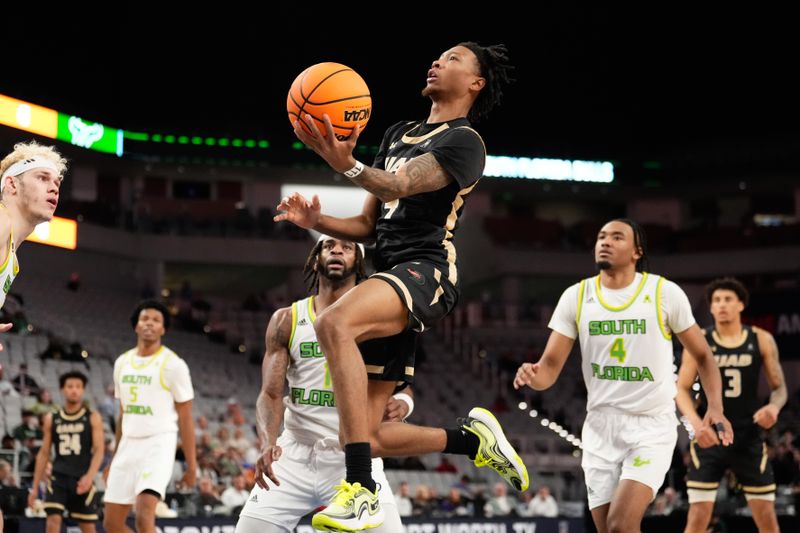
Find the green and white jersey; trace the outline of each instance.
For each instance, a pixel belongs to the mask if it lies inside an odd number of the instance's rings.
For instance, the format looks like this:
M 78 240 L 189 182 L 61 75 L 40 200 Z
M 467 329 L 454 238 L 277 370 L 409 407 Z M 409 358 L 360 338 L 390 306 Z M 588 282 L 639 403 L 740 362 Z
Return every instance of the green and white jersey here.
M 146 437 L 163 433 L 178 432 L 178 415 L 174 404 L 192 400 L 194 396 L 190 373 L 187 364 L 173 351 L 162 345 L 155 354 L 145 357 L 139 356 L 136 347 L 118 356 L 114 366 L 114 377 L 115 395 L 121 402 L 123 415 L 122 434 L 126 437 Z
M 2 291 L 0 294 L 0 309 L 4 304 L 6 297 L 15 278 L 19 272 L 19 264 L 18 262 L 13 239 L 13 232 L 9 237 L 6 256 L 4 261 L 0 267 L 0 283 L 2 283 Z
M 676 392 L 673 358 L 672 332 L 683 332 L 695 323 L 690 304 L 685 294 L 676 284 L 656 275 L 638 272 L 632 284 L 622 289 L 612 290 L 601 286 L 599 276 L 586 279 L 568 288 L 563 294 L 549 324 L 550 328 L 572 339 L 579 338 L 582 357 L 582 370 L 588 393 L 587 411 L 607 411 L 625 414 L 653 416 L 673 412 Z
M 292 327 L 289 343 L 289 365 L 286 374 L 290 392 L 285 398 L 284 428 L 299 442 L 312 444 L 326 438 L 338 439 L 339 431 L 339 419 L 335 404 L 331 375 L 325 358 L 320 348 L 313 325 L 316 318 L 314 310 L 314 296 L 293 303 L 291 307 L 292 319 Z

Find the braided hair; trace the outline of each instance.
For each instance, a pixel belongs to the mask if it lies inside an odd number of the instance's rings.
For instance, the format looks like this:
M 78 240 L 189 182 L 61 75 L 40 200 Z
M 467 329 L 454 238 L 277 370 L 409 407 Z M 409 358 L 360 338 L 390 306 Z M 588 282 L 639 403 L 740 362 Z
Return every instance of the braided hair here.
M 503 94 L 503 87 L 514 80 L 511 76 L 511 72 L 515 67 L 509 62 L 508 50 L 504 44 L 491 45 L 485 47 L 471 41 L 459 43 L 459 46 L 464 46 L 474 53 L 478 61 L 479 67 L 479 73 L 486 81 L 484 88 L 480 91 L 468 114 L 468 119 L 472 122 L 477 122 L 486 117 L 493 108 L 500 104 Z
M 303 269 L 304 281 L 309 294 L 318 294 L 319 286 L 319 273 L 317 268 L 315 268 L 318 264 L 320 255 L 324 241 L 318 241 L 312 249 L 307 259 Z M 365 267 L 365 259 L 362 253 L 360 246 L 355 246 L 356 252 L 356 285 L 367 278 Z
M 633 231 L 634 241 L 634 247 L 641 255 L 636 264 L 636 271 L 641 272 L 648 271 L 649 267 L 649 259 L 647 255 L 647 240 L 645 231 L 640 224 L 633 220 L 628 218 L 619 218 L 613 220 L 629 225 Z

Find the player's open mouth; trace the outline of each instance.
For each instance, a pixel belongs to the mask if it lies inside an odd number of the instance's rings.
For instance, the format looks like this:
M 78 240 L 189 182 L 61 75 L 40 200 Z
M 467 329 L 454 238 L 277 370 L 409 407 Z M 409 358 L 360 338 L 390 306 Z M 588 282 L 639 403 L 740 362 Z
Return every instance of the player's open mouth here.
M 54 207 L 54 208 L 57 207 L 58 201 L 55 199 L 47 199 L 47 203 Z

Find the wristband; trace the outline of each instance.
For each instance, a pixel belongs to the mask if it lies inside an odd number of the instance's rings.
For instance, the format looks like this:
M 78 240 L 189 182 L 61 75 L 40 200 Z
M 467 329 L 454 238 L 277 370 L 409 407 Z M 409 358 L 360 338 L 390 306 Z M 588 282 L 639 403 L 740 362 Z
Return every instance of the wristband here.
M 408 406 L 408 412 L 403 418 L 403 420 L 407 419 L 412 413 L 414 409 L 414 402 L 412 397 L 406 393 L 400 392 L 401 393 L 394 394 L 393 398 L 397 399 L 397 400 L 405 402 Z
M 365 167 L 364 164 L 356 160 L 355 165 L 350 169 L 342 173 L 347 177 L 352 178 L 356 177 L 362 173 Z

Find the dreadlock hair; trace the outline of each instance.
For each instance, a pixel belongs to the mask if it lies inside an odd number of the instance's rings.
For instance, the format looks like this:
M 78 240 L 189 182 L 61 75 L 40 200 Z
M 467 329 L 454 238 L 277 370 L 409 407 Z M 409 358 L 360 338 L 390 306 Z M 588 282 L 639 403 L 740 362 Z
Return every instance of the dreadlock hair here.
M 503 94 L 503 87 L 514 80 L 511 76 L 511 72 L 514 68 L 509 61 L 508 50 L 504 44 L 491 45 L 485 47 L 473 42 L 469 41 L 458 44 L 471 50 L 475 55 L 478 61 L 480 74 L 486 81 L 484 88 L 480 91 L 468 114 L 468 119 L 472 122 L 477 122 L 486 117 L 493 108 L 500 104 Z
M 705 289 L 707 301 L 711 304 L 714 292 L 718 290 L 728 290 L 734 292 L 746 308 L 749 302 L 749 292 L 741 282 L 735 278 L 731 277 L 716 278 L 708 284 Z
M 646 233 L 639 223 L 629 218 L 619 218 L 613 220 L 615 221 L 624 223 L 630 226 L 633 232 L 634 238 L 634 247 L 640 252 L 641 256 L 637 261 L 636 266 L 636 272 L 643 272 L 649 270 L 649 259 L 647 255 L 647 242 Z
M 319 257 L 324 241 L 318 241 L 312 249 L 303 268 L 304 282 L 305 282 L 308 294 L 314 295 L 318 294 L 319 288 L 319 275 L 318 271 L 315 267 L 318 263 Z M 365 267 L 365 259 L 361 251 L 361 247 L 356 244 L 356 285 L 367 278 Z

